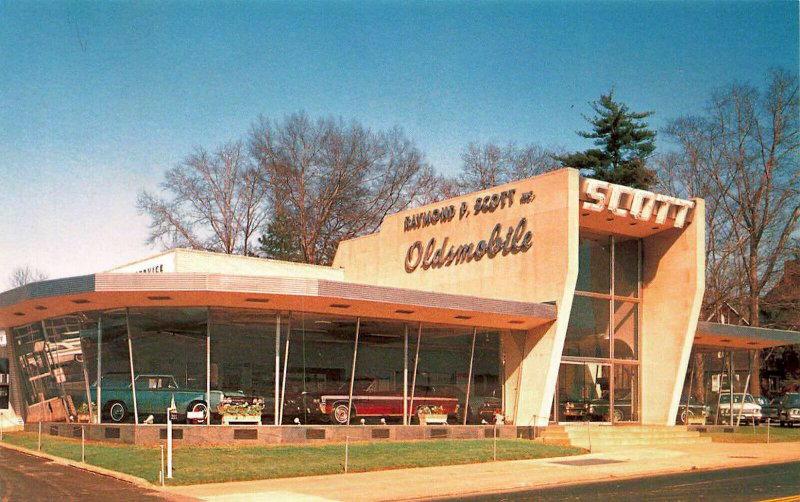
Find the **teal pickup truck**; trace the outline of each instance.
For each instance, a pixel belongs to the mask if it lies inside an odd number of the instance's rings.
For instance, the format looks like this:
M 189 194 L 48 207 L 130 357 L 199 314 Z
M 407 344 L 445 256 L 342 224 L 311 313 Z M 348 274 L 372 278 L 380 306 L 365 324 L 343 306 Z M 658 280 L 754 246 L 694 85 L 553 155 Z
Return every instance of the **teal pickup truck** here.
M 179 420 L 190 422 L 204 422 L 211 408 L 213 414 L 222 400 L 226 398 L 230 401 L 251 403 L 260 400 L 263 404 L 263 398 L 246 396 L 241 392 L 211 390 L 209 398 L 210 403 L 206 402 L 206 389 L 180 388 L 172 375 L 160 374 L 141 374 L 135 377 L 137 407 L 140 422 L 150 415 L 163 417 L 174 398 Z M 119 423 L 127 421 L 133 413 L 133 394 L 131 388 L 130 376 L 125 374 L 108 374 L 103 377 L 101 391 L 103 418 Z M 90 389 L 92 402 L 97 402 L 97 388 L 94 384 Z

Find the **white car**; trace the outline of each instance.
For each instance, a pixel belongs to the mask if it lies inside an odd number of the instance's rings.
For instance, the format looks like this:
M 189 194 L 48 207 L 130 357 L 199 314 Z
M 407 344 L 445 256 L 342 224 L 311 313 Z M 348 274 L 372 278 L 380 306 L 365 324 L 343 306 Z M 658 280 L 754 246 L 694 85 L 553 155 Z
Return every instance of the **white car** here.
M 49 342 L 39 341 L 34 344 L 34 351 L 39 352 L 43 351 L 49 353 L 50 362 L 52 366 L 63 366 L 73 362 L 83 362 L 83 356 L 81 348 L 80 339 L 76 338 L 72 339 L 68 339 L 57 342 Z
M 755 400 L 751 394 L 737 393 L 733 393 L 733 404 L 731 407 L 731 395 L 724 392 L 720 394 L 718 404 L 718 415 L 721 423 L 728 424 L 752 423 L 757 425 L 761 421 L 762 417 L 761 407 Z M 731 409 L 733 413 L 733 420 L 730 419 Z

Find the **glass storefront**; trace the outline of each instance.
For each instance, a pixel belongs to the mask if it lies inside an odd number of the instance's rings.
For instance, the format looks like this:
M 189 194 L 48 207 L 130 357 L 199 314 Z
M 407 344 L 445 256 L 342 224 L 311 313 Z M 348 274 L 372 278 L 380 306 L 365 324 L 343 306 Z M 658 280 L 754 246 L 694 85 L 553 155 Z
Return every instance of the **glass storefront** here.
M 575 294 L 569 320 L 551 418 L 557 421 L 639 422 L 639 393 L 640 279 L 640 240 L 613 236 L 582 233 L 579 240 L 579 269 Z
M 16 327 L 12 330 L 16 353 L 22 371 L 28 420 L 65 420 L 115 422 L 164 423 L 167 408 L 174 401 L 180 421 L 190 423 L 259 423 L 263 424 L 330 423 L 417 423 L 427 413 L 447 415 L 448 424 L 490 422 L 496 413 L 503 413 L 501 332 L 475 328 L 298 312 L 216 308 L 132 308 L 75 314 Z

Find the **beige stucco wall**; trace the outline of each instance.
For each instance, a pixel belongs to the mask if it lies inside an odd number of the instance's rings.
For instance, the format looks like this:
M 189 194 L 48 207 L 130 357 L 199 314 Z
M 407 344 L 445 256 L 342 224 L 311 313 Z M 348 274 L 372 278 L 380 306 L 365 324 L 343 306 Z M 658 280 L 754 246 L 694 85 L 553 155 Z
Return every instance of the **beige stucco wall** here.
M 175 249 L 151 257 L 112 269 L 108 273 L 166 273 L 170 272 L 257 276 L 282 277 L 294 277 L 342 281 L 345 273 L 340 269 L 324 266 L 287 262 L 261 258 L 232 255 L 185 249 Z
M 577 274 L 579 178 L 577 170 L 565 169 L 386 217 L 378 233 L 341 243 L 333 265 L 344 269 L 346 281 L 528 302 L 556 302 L 560 316 L 556 322 L 520 336 L 509 335 L 502 337 L 506 383 L 505 389 L 506 409 L 517 424 L 547 423 Z M 420 267 L 409 273 L 405 267 L 407 251 L 417 240 L 425 247 L 431 238 L 436 238 L 438 250 L 447 236 L 447 247 L 487 240 L 496 224 L 501 223 L 504 237 L 509 227 L 516 227 L 521 218 L 525 218 L 533 237 L 532 245 L 528 251 L 492 257 L 485 256 L 479 260 L 424 270 Z M 405 217 L 452 205 L 456 215 L 448 222 L 408 230 L 404 229 Z M 514 189 L 513 204 L 490 212 L 473 214 L 476 199 Z M 520 203 L 525 192 L 532 192 L 536 197 L 528 204 Z M 460 215 L 461 203 L 466 203 L 469 215 Z
M 692 222 L 683 229 L 672 229 L 644 239 L 643 243 L 641 349 L 642 375 L 642 422 L 648 424 L 665 424 L 674 425 L 678 404 L 705 288 L 704 274 L 705 260 L 705 201 L 695 199 L 696 204 Z

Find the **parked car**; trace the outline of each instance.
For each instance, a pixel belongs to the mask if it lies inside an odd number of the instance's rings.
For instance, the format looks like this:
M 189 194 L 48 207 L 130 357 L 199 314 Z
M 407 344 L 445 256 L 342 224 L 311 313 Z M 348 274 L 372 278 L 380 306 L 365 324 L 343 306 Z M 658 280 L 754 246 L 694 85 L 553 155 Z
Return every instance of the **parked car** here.
M 209 396 L 209 402 L 206 402 L 206 389 L 180 388 L 172 375 L 162 374 L 142 374 L 135 377 L 137 410 L 140 418 L 144 415 L 162 416 L 174 397 L 176 407 L 178 412 L 179 420 L 204 422 L 210 408 L 213 418 L 217 418 L 216 408 L 224 399 L 236 403 L 264 403 L 262 397 L 246 396 L 240 392 L 212 390 Z M 100 406 L 104 417 L 114 422 L 124 422 L 128 420 L 133 411 L 133 395 L 129 374 L 108 374 L 103 377 L 101 391 L 102 402 Z M 95 384 L 89 388 L 92 400 L 96 402 L 97 388 Z M 196 418 L 188 419 L 190 411 Z
M 352 400 L 350 422 L 356 417 L 379 417 L 386 418 L 403 416 L 403 392 L 380 390 L 380 379 L 357 379 L 354 384 Z M 316 418 L 322 421 L 328 421 L 335 424 L 348 424 L 349 382 L 344 382 L 331 392 L 311 393 L 306 397 L 312 402 L 311 410 Z M 444 414 L 455 417 L 459 409 L 459 401 L 453 392 L 438 389 L 432 386 L 418 386 L 414 394 L 413 403 L 409 392 L 409 412 L 411 416 L 418 415 L 419 411 L 426 408 L 441 407 Z
M 755 399 L 756 403 L 760 405 L 762 414 L 761 422 L 764 423 L 768 422 L 775 423 L 779 421 L 779 413 L 778 412 L 780 399 L 776 398 L 771 400 L 764 396 L 756 396 Z
M 631 421 L 632 404 L 629 393 L 621 397 L 615 398 L 613 412 L 611 412 L 610 402 L 608 398 L 599 398 L 591 401 L 588 408 L 588 418 L 593 421 L 609 421 L 620 422 Z
M 477 411 L 477 416 L 475 420 L 476 423 L 481 423 L 485 422 L 491 424 L 497 422 L 497 417 L 503 415 L 502 408 L 502 401 L 499 397 L 489 396 L 487 397 L 479 398 L 481 403 Z
M 711 407 L 705 405 L 693 397 L 689 397 L 688 404 L 686 397 L 682 397 L 680 401 L 676 418 L 676 424 L 685 424 L 691 421 L 702 419 L 704 423 L 711 414 Z
M 566 421 L 582 421 L 588 419 L 589 415 L 589 403 L 582 401 L 568 399 L 559 402 L 559 421 L 562 417 Z
M 779 421 L 781 426 L 792 426 L 796 423 L 800 423 L 800 393 L 787 393 L 780 399 L 779 408 Z
M 50 366 L 65 366 L 70 363 L 83 361 L 83 353 L 81 350 L 81 342 L 80 338 L 71 338 L 57 342 L 51 342 L 39 341 L 33 344 L 33 352 L 28 357 L 28 365 L 45 367 L 43 359 L 36 357 L 35 353 L 42 353 L 47 355 Z
M 731 407 L 731 395 L 724 391 L 720 394 L 715 416 L 719 417 L 720 422 L 726 424 L 751 423 L 756 424 L 760 423 L 762 418 L 761 407 L 750 393 L 733 393 L 733 404 Z M 731 421 L 731 408 L 733 413 L 733 418 Z

